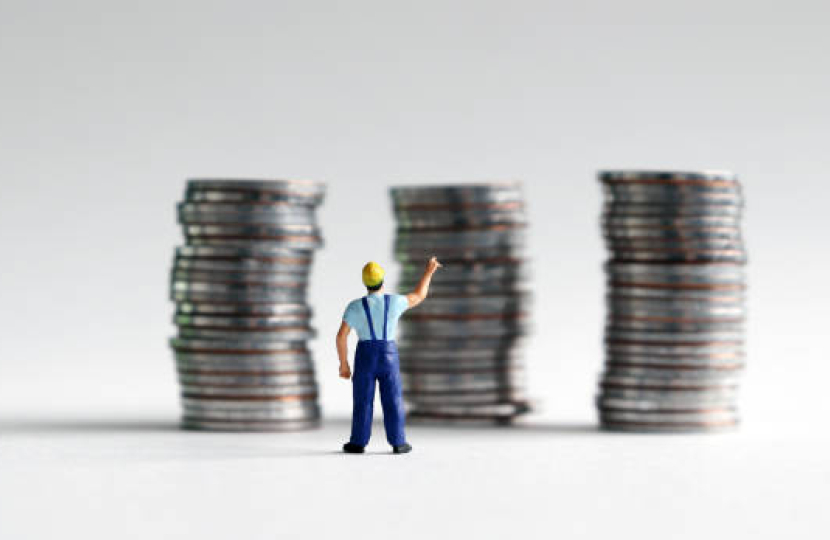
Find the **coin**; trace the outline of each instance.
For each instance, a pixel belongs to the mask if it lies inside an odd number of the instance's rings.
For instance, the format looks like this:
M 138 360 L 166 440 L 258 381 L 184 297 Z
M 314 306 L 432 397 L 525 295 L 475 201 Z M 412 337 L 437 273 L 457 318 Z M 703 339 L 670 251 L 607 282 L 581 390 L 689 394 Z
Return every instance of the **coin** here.
M 208 420 L 196 419 L 185 417 L 182 424 L 182 428 L 193 430 L 224 431 L 257 431 L 272 432 L 305 430 L 319 427 L 320 423 L 318 418 L 311 419 L 276 421 L 247 421 L 231 420 L 227 421 L 221 420 Z

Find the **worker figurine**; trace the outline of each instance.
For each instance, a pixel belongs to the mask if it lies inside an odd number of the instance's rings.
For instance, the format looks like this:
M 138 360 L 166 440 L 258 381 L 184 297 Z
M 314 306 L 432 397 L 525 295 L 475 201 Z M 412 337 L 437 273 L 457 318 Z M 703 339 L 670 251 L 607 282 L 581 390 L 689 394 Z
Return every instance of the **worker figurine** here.
M 427 296 L 432 276 L 441 265 L 433 256 L 427 263 L 424 273 L 416 289 L 407 295 L 383 294 L 384 270 L 375 262 L 368 262 L 362 269 L 362 280 L 367 289 L 368 295 L 350 302 L 346 309 L 336 340 L 340 377 L 348 379 L 352 376 L 353 392 L 353 411 L 350 441 L 342 447 L 345 453 L 362 453 L 370 440 L 376 380 L 379 384 L 384 423 L 387 439 L 396 454 L 408 453 L 413 449 L 406 441 L 404 430 L 405 418 L 398 353 L 394 338 L 398 320 L 406 309 L 418 306 Z M 353 378 L 348 361 L 347 340 L 350 329 L 356 330 L 359 340 L 355 355 Z

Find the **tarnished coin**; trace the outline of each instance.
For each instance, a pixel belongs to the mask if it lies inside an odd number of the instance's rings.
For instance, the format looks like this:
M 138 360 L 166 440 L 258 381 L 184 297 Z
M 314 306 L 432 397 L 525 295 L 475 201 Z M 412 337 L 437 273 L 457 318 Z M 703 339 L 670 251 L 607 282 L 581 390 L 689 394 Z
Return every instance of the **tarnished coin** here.
M 183 405 L 184 415 L 187 419 L 200 420 L 245 421 L 257 422 L 262 421 L 279 421 L 309 419 L 316 419 L 320 417 L 320 408 L 315 402 L 290 402 L 280 403 L 280 407 L 272 407 L 272 402 L 266 403 L 256 403 L 256 408 L 241 409 L 235 408 L 224 409 L 215 407 L 193 406 Z
M 311 317 L 312 311 L 308 305 L 300 303 L 220 303 L 190 302 L 178 302 L 176 306 L 176 315 L 203 316 L 231 316 L 245 318 L 252 317 L 301 318 L 306 319 Z
M 193 398 L 236 399 L 275 399 L 286 398 L 290 399 L 316 395 L 317 391 L 316 384 L 273 386 L 211 386 L 192 384 L 181 384 L 182 397 Z
M 265 330 L 256 330 L 236 328 L 221 329 L 185 326 L 179 325 L 178 335 L 182 338 L 189 339 L 235 341 L 244 341 L 267 348 L 272 342 L 297 342 L 311 339 L 316 336 L 316 331 L 309 327 L 296 326 L 286 327 L 275 327 Z
M 606 184 L 650 184 L 665 185 L 684 184 L 710 186 L 720 185 L 729 186 L 737 185 L 737 177 L 733 172 L 722 170 L 688 171 L 635 170 L 604 170 L 599 172 L 598 177 L 600 181 Z
M 405 231 L 447 229 L 461 229 L 465 228 L 511 224 L 526 224 L 527 220 L 521 203 L 507 203 L 484 206 L 479 206 L 469 209 L 449 208 L 442 210 L 411 210 L 399 209 L 396 213 L 399 231 Z
M 227 329 L 258 330 L 303 328 L 309 328 L 309 316 L 305 314 L 296 314 L 276 315 L 268 317 L 222 316 L 209 316 L 185 314 L 179 314 L 174 317 L 174 323 L 181 326 L 200 328 Z
M 312 227 L 316 226 L 316 215 L 312 208 L 288 204 L 258 205 L 254 204 L 194 203 L 186 202 L 178 205 L 178 218 L 180 223 L 185 225 L 232 224 L 255 224 L 277 226 L 299 226 Z
M 269 386 L 292 386 L 315 385 L 316 383 L 313 372 L 283 373 L 272 375 L 256 375 L 252 374 L 240 375 L 180 372 L 178 377 L 181 385 L 215 386 L 219 387 L 232 386 L 245 386 L 250 387 Z
M 484 184 L 464 184 L 427 186 L 423 185 L 413 186 L 395 186 L 390 189 L 390 196 L 396 209 L 440 210 L 450 208 L 467 208 L 485 205 L 512 203 L 523 203 L 523 198 L 520 184 L 516 182 L 495 182 Z
M 277 421 L 252 421 L 201 419 L 196 419 L 185 417 L 182 424 L 183 429 L 198 430 L 220 431 L 239 432 L 254 432 L 258 431 L 267 432 L 297 431 L 316 428 L 320 426 L 320 418 Z
M 220 340 L 177 337 L 170 339 L 171 347 L 178 352 L 205 353 L 230 354 L 237 353 L 243 354 L 250 353 L 260 355 L 267 353 L 275 353 L 292 352 L 307 353 L 305 341 L 276 341 L 264 342 L 245 340 Z
M 263 180 L 241 179 L 196 178 L 188 180 L 186 190 L 186 200 L 195 201 L 201 199 L 197 194 L 204 193 L 246 194 L 252 196 L 258 195 L 263 196 L 269 195 L 277 200 L 287 200 L 295 204 L 320 204 L 325 194 L 325 184 L 303 180 Z
M 312 261 L 312 251 L 307 249 L 296 249 L 271 242 L 267 243 L 244 245 L 223 244 L 215 245 L 188 245 L 176 247 L 176 257 L 186 259 L 213 260 L 237 262 L 242 261 L 252 264 L 293 264 L 308 267 Z

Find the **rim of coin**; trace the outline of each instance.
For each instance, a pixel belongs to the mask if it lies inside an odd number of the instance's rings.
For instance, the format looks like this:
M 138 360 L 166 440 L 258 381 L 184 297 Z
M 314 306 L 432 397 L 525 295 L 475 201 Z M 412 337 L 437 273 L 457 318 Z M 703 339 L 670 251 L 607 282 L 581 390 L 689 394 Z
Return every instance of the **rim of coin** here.
M 268 191 L 286 191 L 296 190 L 300 192 L 319 193 L 325 193 L 326 184 L 318 181 L 303 179 L 263 179 L 241 178 L 201 177 L 187 178 L 186 189 L 200 189 Z
M 296 262 L 302 265 L 308 265 L 312 263 L 314 250 L 308 249 L 299 249 L 271 244 L 267 245 L 252 244 L 247 246 L 233 245 L 185 245 L 176 247 L 176 257 L 208 260 L 212 259 L 227 260 L 233 260 L 256 259 L 269 261 L 274 260 L 278 261 L 283 260 Z
M 640 183 L 644 182 L 667 183 L 677 182 L 681 183 L 690 182 L 688 183 L 701 182 L 712 183 L 723 182 L 727 184 L 738 183 L 738 176 L 731 171 L 720 169 L 686 170 L 676 170 L 672 171 L 655 169 L 609 169 L 598 171 L 598 177 L 601 182 L 608 183 Z
M 182 428 L 187 430 L 202 431 L 252 432 L 281 432 L 307 430 L 320 428 L 321 422 L 319 417 L 306 420 L 289 420 L 276 422 L 272 421 L 256 421 L 258 422 L 242 421 L 200 420 L 186 419 L 182 419 Z

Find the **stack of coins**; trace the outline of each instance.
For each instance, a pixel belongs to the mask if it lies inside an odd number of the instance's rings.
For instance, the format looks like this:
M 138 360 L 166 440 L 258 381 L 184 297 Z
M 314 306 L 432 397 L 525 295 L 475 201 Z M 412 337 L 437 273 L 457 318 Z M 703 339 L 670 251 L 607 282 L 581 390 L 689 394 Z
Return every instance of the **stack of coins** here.
M 601 225 L 611 258 L 606 262 L 607 285 L 606 365 L 601 377 L 597 403 L 601 425 L 608 429 L 635 431 L 711 431 L 734 428 L 739 420 L 736 404 L 739 377 L 744 365 L 744 342 L 743 338 L 746 252 L 743 245 L 740 223 L 743 204 L 742 189 L 735 175 L 725 172 L 677 172 L 609 171 L 598 174 L 606 196 Z
M 171 276 L 171 296 L 177 307 L 174 319 L 179 335 L 171 339 L 181 388 L 184 427 L 196 429 L 248 431 L 280 431 L 318 426 L 320 416 L 313 362 L 306 343 L 315 333 L 310 324 L 311 310 L 306 303 L 306 293 L 314 250 L 323 244 L 314 213 L 324 197 L 324 184 L 295 181 L 196 180 L 188 181 L 184 201 L 178 205 L 178 219 L 184 230 L 186 245 L 177 248 Z
M 394 187 L 390 191 L 398 226 L 395 243 L 396 258 L 403 265 L 399 291 L 405 293 L 416 289 L 428 257 L 437 256 L 443 267 L 434 275 L 428 300 L 403 316 L 399 350 L 405 397 L 411 419 L 444 422 L 479 423 L 506 423 L 527 410 L 521 340 L 527 329 L 530 298 L 525 286 L 528 278 L 525 250 L 526 217 L 520 185 L 513 183 L 493 183 L 444 186 Z

